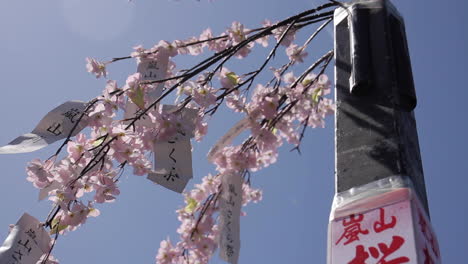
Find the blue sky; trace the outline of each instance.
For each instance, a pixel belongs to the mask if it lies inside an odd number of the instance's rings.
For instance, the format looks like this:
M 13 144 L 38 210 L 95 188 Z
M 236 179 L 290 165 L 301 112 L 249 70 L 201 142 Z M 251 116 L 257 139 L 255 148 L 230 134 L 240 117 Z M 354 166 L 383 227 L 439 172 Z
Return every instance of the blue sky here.
M 10 1 L 0 0 L 0 85 L 0 144 L 6 143 L 21 134 L 31 131 L 44 114 L 56 106 L 68 100 L 87 100 L 99 94 L 104 86 L 104 80 L 97 80 L 85 71 L 85 57 L 95 57 L 104 60 L 129 54 L 133 45 L 142 44 L 147 48 L 161 40 L 184 39 L 198 34 L 209 26 L 218 34 L 236 20 L 251 28 L 257 27 L 266 18 L 276 21 L 317 5 L 320 1 L 302 0 L 235 0 L 197 1 L 139 0 L 129 3 L 125 0 L 53 0 L 43 1 L 21 0 Z M 401 1 L 393 1 L 405 18 L 418 102 L 416 113 L 420 143 L 432 221 L 438 237 L 444 263 L 460 263 L 465 260 L 467 247 L 464 238 L 468 236 L 468 229 L 465 225 L 468 214 L 466 191 L 468 185 L 466 156 L 468 127 L 466 99 L 468 95 L 466 84 L 467 38 L 464 13 L 468 6 L 466 1 Z M 333 119 L 329 118 L 325 129 L 308 130 L 302 149 L 302 155 L 289 151 L 292 147 L 284 146 L 278 163 L 253 175 L 253 185 L 264 189 L 264 201 L 246 208 L 248 215 L 240 220 L 242 245 L 240 263 L 325 263 L 327 224 L 334 191 Z M 160 241 L 168 236 L 175 240 L 178 223 L 175 212 L 182 204 L 181 196 L 153 184 L 143 177 L 132 176 L 128 171 L 120 184 L 121 194 L 116 203 L 100 206 L 101 216 L 90 220 L 83 227 L 59 239 L 54 254 L 63 263 L 153 263 Z M 0 165 L 3 174 L 0 192 L 0 241 L 6 237 L 9 224 L 15 223 L 25 210 L 39 219 L 44 219 L 50 208 L 49 201 L 37 202 L 37 190 L 26 180 L 25 163 L 36 157 L 44 159 L 50 156 L 58 145 L 53 145 L 35 153 L 0 156 Z M 204 142 L 194 145 L 194 178 L 191 184 L 199 182 L 202 176 L 214 171 L 204 158 L 210 146 L 228 129 L 225 119 L 237 120 L 235 116 L 225 111 L 212 121 L 209 134 Z M 333 41 L 330 27 L 308 51 L 311 60 L 332 48 Z M 122 83 L 128 74 L 136 71 L 133 60 L 116 64 L 110 67 L 111 77 Z M 189 65 L 197 61 L 197 57 L 186 57 L 175 60 L 180 65 Z M 247 62 L 237 61 L 231 67 L 238 70 L 250 67 Z M 249 61 L 258 62 L 265 54 L 260 52 Z M 224 263 L 215 256 L 212 263 Z

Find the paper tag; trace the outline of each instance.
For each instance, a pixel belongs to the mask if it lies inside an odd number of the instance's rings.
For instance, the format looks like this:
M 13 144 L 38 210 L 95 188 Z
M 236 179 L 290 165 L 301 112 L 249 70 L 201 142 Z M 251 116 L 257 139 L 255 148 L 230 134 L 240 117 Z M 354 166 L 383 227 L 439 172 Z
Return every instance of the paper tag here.
M 49 112 L 45 116 L 31 133 L 28 133 L 21 136 L 12 141 L 7 145 L 0 148 L 0 154 L 26 153 L 38 150 L 52 143 L 65 138 L 69 135 L 84 110 L 85 110 L 87 103 L 80 101 L 68 101 Z M 87 125 L 83 118 L 73 132 L 72 137 L 77 134 Z
M 43 254 L 49 252 L 51 239 L 46 231 L 37 219 L 26 213 L 24 213 L 12 230 L 10 232 L 6 240 L 0 248 L 0 264 L 36 264 Z
M 229 144 L 239 135 L 246 129 L 249 127 L 250 123 L 250 119 L 248 117 L 241 120 L 234 125 L 225 135 L 220 138 L 217 142 L 210 150 L 207 155 L 208 160 L 212 162 L 213 162 L 214 156 L 223 148 Z
M 137 66 L 137 72 L 141 74 L 142 78 L 140 79 L 143 81 L 151 81 L 160 80 L 166 78 L 167 69 L 168 65 L 169 57 L 167 54 L 159 54 L 156 59 L 152 59 L 142 58 L 141 59 Z M 162 95 L 164 87 L 164 83 L 158 83 L 154 84 L 148 85 L 148 87 L 156 87 L 151 90 L 147 96 L 147 100 L 151 102 L 157 99 Z M 137 115 L 141 109 L 130 100 L 127 100 L 127 104 L 124 115 L 124 119 L 130 119 Z M 141 120 L 138 121 L 139 125 L 147 126 L 151 125 L 149 118 L 143 116 Z
M 220 198 L 220 225 L 221 231 L 219 239 L 220 257 L 224 260 L 232 264 L 237 264 L 239 256 L 240 246 L 240 218 L 242 199 L 242 177 L 238 174 L 234 174 L 230 175 L 222 175 L 222 192 Z
M 178 134 L 172 140 L 161 142 L 155 142 L 154 147 L 155 162 L 154 160 L 155 167 L 153 172 L 149 173 L 148 178 L 149 179 L 171 190 L 181 193 L 184 189 L 190 179 L 193 178 L 192 161 L 192 151 L 189 137 Z

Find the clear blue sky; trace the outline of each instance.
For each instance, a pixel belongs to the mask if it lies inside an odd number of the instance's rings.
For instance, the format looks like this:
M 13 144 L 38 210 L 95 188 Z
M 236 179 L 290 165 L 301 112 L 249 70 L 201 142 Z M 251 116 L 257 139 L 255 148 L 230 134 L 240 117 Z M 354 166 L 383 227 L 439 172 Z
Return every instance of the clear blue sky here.
M 0 86 L 0 144 L 6 143 L 21 134 L 31 131 L 42 116 L 54 107 L 68 100 L 87 100 L 100 93 L 104 85 L 104 80 L 97 80 L 85 71 L 85 57 L 89 56 L 104 59 L 127 55 L 135 44 L 142 44 L 149 47 L 160 40 L 184 39 L 197 34 L 209 26 L 218 34 L 236 19 L 250 28 L 257 27 L 265 17 L 275 21 L 316 5 L 319 0 L 235 0 L 198 1 L 140 0 L 128 4 L 127 0 L 0 0 Z M 466 1 L 401 1 L 393 1 L 406 20 L 406 27 L 418 99 L 416 114 L 432 222 L 438 236 L 444 263 L 463 263 L 466 259 L 466 245 L 468 208 L 467 204 L 468 168 L 466 158 L 468 126 L 466 99 L 468 95 L 466 84 L 467 38 Z M 241 228 L 242 245 L 240 263 L 325 263 L 328 216 L 334 191 L 333 120 L 329 118 L 326 129 L 308 130 L 302 149 L 302 156 L 289 151 L 289 146 L 283 147 L 279 163 L 253 175 L 253 185 L 264 188 L 264 200 L 247 208 L 248 217 L 242 217 Z M 122 193 L 116 203 L 100 206 L 101 217 L 89 219 L 86 225 L 59 239 L 54 254 L 63 263 L 153 263 L 160 241 L 168 236 L 177 241 L 175 230 L 179 224 L 174 211 L 183 204 L 180 196 L 153 184 L 144 178 L 127 173 L 120 185 Z M 35 153 L 0 156 L 2 172 L 0 188 L 0 241 L 6 237 L 8 225 L 15 222 L 25 210 L 39 219 L 44 219 L 50 208 L 49 201 L 37 202 L 37 191 L 26 179 L 25 164 L 34 157 L 48 158 L 58 145 L 54 145 Z M 234 117 L 223 111 L 213 122 L 208 136 L 203 143 L 194 145 L 194 184 L 214 169 L 206 162 L 205 155 L 211 145 L 228 129 L 224 120 Z M 122 83 L 126 75 L 135 71 L 135 62 L 129 61 L 110 66 L 111 77 Z M 310 60 L 332 47 L 331 28 L 309 50 Z M 196 58 L 177 58 L 179 65 L 190 65 Z M 248 66 L 239 61 L 233 68 L 242 69 Z M 223 263 L 216 256 L 211 263 Z

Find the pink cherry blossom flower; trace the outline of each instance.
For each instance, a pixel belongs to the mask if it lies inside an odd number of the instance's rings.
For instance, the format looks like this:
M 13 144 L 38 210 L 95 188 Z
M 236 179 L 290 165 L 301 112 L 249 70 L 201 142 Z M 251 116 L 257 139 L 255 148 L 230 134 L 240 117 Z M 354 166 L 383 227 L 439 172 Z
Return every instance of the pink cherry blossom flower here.
M 185 42 L 181 40 L 175 40 L 172 42 L 172 46 L 174 46 L 177 50 L 178 54 L 182 55 L 189 54 L 189 49 L 187 47 Z
M 217 166 L 217 170 L 222 173 L 231 172 L 238 172 L 247 169 L 256 168 L 256 157 L 254 151 L 241 151 L 241 146 L 234 147 L 230 146 L 223 149 L 223 150 L 214 155 L 213 161 Z
M 290 29 L 286 35 L 283 39 L 280 44 L 283 46 L 287 47 L 291 45 L 291 44 L 295 39 L 295 33 L 294 29 Z M 272 31 L 277 41 L 279 41 L 284 32 L 287 28 L 287 26 L 283 26 L 277 28 Z
M 297 78 L 295 77 L 293 72 L 288 72 L 283 75 L 283 81 L 287 84 L 291 84 L 295 82 Z
M 142 154 L 141 157 L 131 164 L 133 168 L 133 174 L 137 176 L 142 176 L 147 174 L 151 171 L 152 167 L 152 163 L 145 157 Z
M 161 241 L 157 256 L 156 257 L 156 263 L 159 264 L 171 264 L 177 257 L 177 250 L 175 250 L 171 243 L 169 239 Z
M 231 26 L 227 31 L 230 38 L 234 45 L 246 39 L 246 33 L 248 30 L 244 28 L 244 25 L 236 21 L 234 21 Z
M 145 49 L 144 49 L 142 45 L 140 45 L 133 47 L 134 51 L 131 53 L 131 57 L 137 58 L 137 62 L 138 64 L 141 60 L 141 58 L 146 58 L 148 51 Z
M 215 104 L 217 100 L 216 94 L 216 90 L 212 87 L 208 85 L 198 85 L 192 88 L 192 97 L 195 102 L 203 109 L 207 108 L 211 105 Z
M 270 92 L 270 89 L 259 84 L 256 88 L 252 97 L 252 101 L 248 104 L 247 108 L 248 108 L 250 114 L 256 119 L 256 114 L 260 114 L 267 119 L 271 119 L 275 117 L 277 113 L 277 109 L 279 104 L 279 96 Z
M 82 156 L 89 147 L 90 149 L 90 145 L 86 137 L 83 133 L 79 133 L 74 141 L 69 141 L 67 145 L 67 149 L 69 157 L 71 162 L 77 162 Z
M 240 81 L 241 81 L 239 76 L 225 67 L 224 66 L 219 74 L 219 79 L 221 84 L 223 88 L 229 89 L 234 87 L 234 86 L 238 85 Z
M 278 154 L 277 150 L 270 150 L 268 151 L 264 151 L 259 153 L 256 157 L 257 166 L 251 169 L 253 171 L 257 171 L 263 168 L 267 167 L 272 164 L 274 164 L 277 160 Z
M 177 47 L 173 45 L 167 41 L 163 40 L 161 40 L 155 47 L 158 51 L 158 53 L 165 54 L 166 54 L 171 57 L 173 57 L 177 55 L 178 54 Z
M 246 99 L 244 96 L 240 96 L 240 95 L 239 91 L 236 90 L 225 98 L 227 107 L 231 108 L 232 109 L 236 112 L 243 112 L 246 108 Z
M 236 21 L 235 20 L 232 24 L 231 28 L 228 29 L 227 32 L 232 45 L 236 45 L 245 40 L 247 34 L 249 30 L 244 28 L 244 25 Z M 250 52 L 254 45 L 254 42 L 250 42 L 243 47 L 238 51 L 235 54 L 237 58 L 243 58 L 247 56 Z
M 205 40 L 209 40 L 213 38 L 213 36 L 212 32 L 210 28 L 208 28 L 204 30 L 199 37 L 199 41 L 207 41 L 202 43 L 202 47 L 207 47 L 212 50 L 212 46 L 213 46 L 215 42 L 214 40 L 208 41 Z
M 27 167 L 26 170 L 28 176 L 27 179 L 28 181 L 32 182 L 35 187 L 40 189 L 44 188 L 50 184 L 54 177 L 51 171 L 53 167 L 53 161 L 49 160 L 44 163 L 42 162 L 38 159 L 35 159 L 30 162 L 29 162 Z
M 263 47 L 267 47 L 268 45 L 269 35 L 267 35 L 265 36 L 260 38 L 256 40 L 256 44 L 257 43 L 263 46 Z M 269 27 L 271 24 L 271 22 L 267 20 L 264 20 L 262 24 L 263 24 L 264 28 Z
M 120 95 L 121 89 L 118 88 L 117 83 L 115 80 L 108 80 L 105 87 L 103 91 L 103 97 L 105 102 L 111 105 L 114 109 L 115 110 L 117 110 L 117 106 L 118 107 L 122 108 L 124 104 L 124 97 Z
M 299 135 L 297 132 L 296 127 L 293 126 L 292 123 L 293 120 L 289 117 L 285 117 L 277 123 L 275 127 L 279 132 L 280 136 L 286 139 L 289 144 L 291 144 L 295 145 L 299 144 Z
M 254 125 L 251 129 L 252 131 L 252 135 L 254 138 L 256 144 L 260 151 L 260 152 L 265 151 L 275 150 L 280 146 L 282 142 L 281 141 L 273 132 L 268 129 L 259 126 L 259 125 Z
M 299 46 L 295 44 L 290 44 L 286 50 L 286 54 L 287 54 L 289 59 L 293 64 L 296 63 L 302 63 L 304 58 L 309 54 L 305 51 L 304 52 L 304 47 L 299 47 Z
M 208 131 L 208 124 L 203 119 L 203 118 L 204 117 L 198 116 L 195 121 L 195 140 L 197 141 L 201 141 Z
M 252 188 L 249 184 L 244 183 L 242 188 L 243 194 L 243 202 L 242 202 L 244 206 L 251 202 L 257 203 L 262 200 L 263 193 L 262 192 L 260 189 L 256 189 Z
M 102 174 L 98 176 L 94 176 L 98 178 L 97 182 L 94 186 L 95 190 L 96 190 L 95 194 L 94 199 L 97 203 L 112 202 L 115 200 L 115 196 L 120 194 L 120 191 L 115 183 L 114 178 L 114 174 L 110 173 L 112 174 Z
M 187 40 L 186 43 L 190 43 L 191 44 L 187 46 L 188 52 L 188 54 L 195 56 L 196 56 L 200 55 L 203 51 L 203 45 L 200 43 L 196 44 L 192 44 L 200 41 L 196 38 L 191 38 Z
M 141 78 L 141 74 L 139 73 L 134 73 L 127 78 L 125 86 L 124 85 L 123 90 L 136 89 L 140 84 Z
M 98 61 L 93 58 L 86 58 L 87 63 L 86 67 L 88 72 L 92 73 L 97 77 L 95 78 L 99 78 L 102 76 L 106 77 L 107 73 L 105 64 Z
M 219 52 L 227 48 L 228 46 L 228 42 L 226 38 L 223 37 L 227 36 L 226 33 L 222 33 L 219 37 L 220 37 L 219 39 L 212 41 L 208 42 L 208 48 L 213 51 L 218 52 Z
M 91 111 L 88 113 L 88 117 L 87 121 L 89 126 L 98 128 L 110 126 L 113 120 L 112 118 L 115 116 L 115 112 L 113 111 L 117 109 L 115 109 L 113 104 L 110 104 L 106 102 L 97 102 L 93 107 Z
M 59 264 L 58 258 L 57 260 L 54 256 L 50 255 L 52 254 L 44 253 L 36 263 L 37 264 L 43 264 L 41 263 L 50 264 Z M 47 256 L 48 256 L 47 262 L 46 260 L 44 263 L 44 260 Z
M 86 222 L 86 220 L 90 211 L 90 208 L 85 205 L 81 202 L 74 202 L 71 207 L 70 211 L 65 211 L 61 221 L 60 222 L 61 225 L 78 226 Z
M 159 140 L 167 140 L 171 138 L 177 133 L 179 128 L 177 124 L 184 124 L 178 119 L 180 119 L 178 115 L 176 115 L 168 113 L 161 112 L 159 113 L 154 115 L 150 115 L 150 119 L 151 118 L 153 123 L 155 123 L 155 130 L 156 138 Z

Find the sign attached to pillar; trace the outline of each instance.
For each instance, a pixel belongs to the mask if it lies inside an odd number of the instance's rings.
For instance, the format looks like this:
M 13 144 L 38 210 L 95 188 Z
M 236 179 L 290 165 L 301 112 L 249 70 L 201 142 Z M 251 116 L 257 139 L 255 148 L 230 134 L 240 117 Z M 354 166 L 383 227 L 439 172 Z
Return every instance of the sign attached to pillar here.
M 413 111 L 417 102 L 414 86 L 403 18 L 389 0 L 354 0 L 335 10 L 334 17 L 335 47 L 335 94 L 337 107 L 335 113 L 335 158 L 336 193 L 329 227 L 328 256 L 328 264 L 437 264 L 441 262 L 436 238 L 431 228 L 428 216 L 429 212 L 415 119 Z
M 405 263 L 412 264 L 436 264 L 441 263 L 438 243 L 424 210 L 416 196 L 411 194 L 411 190 L 406 187 L 372 197 L 368 197 L 362 201 L 357 201 L 358 205 L 351 209 L 353 214 L 337 217 L 330 222 L 329 243 L 329 264 L 401 264 Z M 369 209 L 377 205 L 376 200 L 386 205 L 375 208 Z

